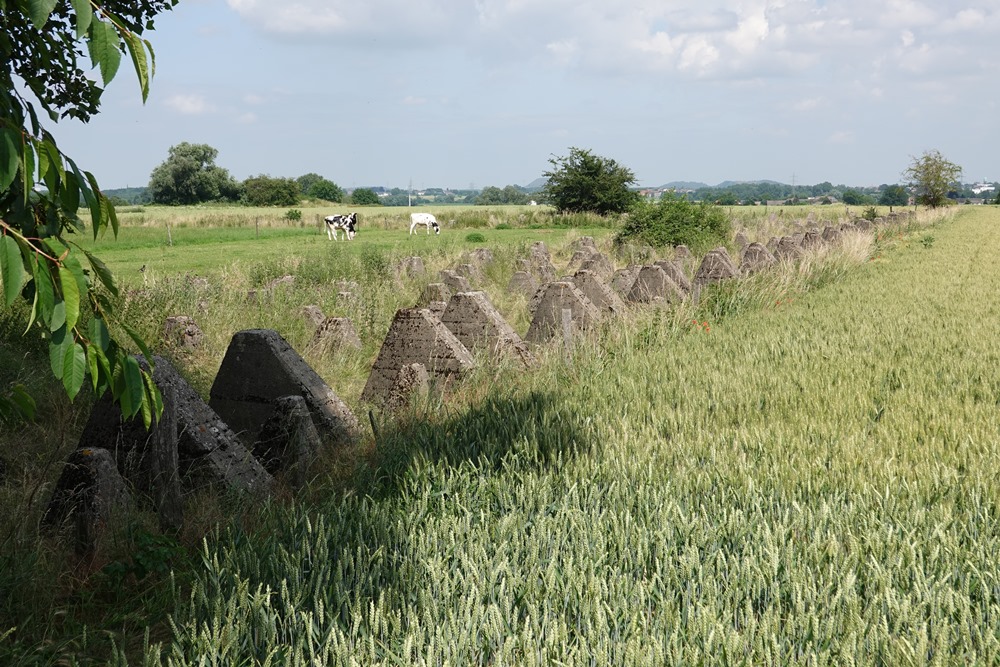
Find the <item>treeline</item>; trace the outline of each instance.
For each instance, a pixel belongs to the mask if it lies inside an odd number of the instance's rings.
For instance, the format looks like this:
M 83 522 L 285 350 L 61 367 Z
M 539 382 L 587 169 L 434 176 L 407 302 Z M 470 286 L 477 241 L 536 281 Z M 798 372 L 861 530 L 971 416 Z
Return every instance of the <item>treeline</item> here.
M 876 187 L 851 187 L 825 182 L 813 185 L 791 185 L 768 181 L 729 184 L 722 186 L 697 188 L 686 193 L 693 201 L 704 201 L 728 206 L 761 204 L 770 201 L 778 201 L 788 205 L 825 203 L 829 204 L 903 206 L 909 202 L 911 193 L 905 186 L 898 184 L 882 184 Z M 1000 204 L 1000 183 L 994 183 L 994 189 L 978 193 L 974 192 L 970 186 L 955 184 L 947 191 L 947 199 L 959 202 L 975 199 L 982 199 Z

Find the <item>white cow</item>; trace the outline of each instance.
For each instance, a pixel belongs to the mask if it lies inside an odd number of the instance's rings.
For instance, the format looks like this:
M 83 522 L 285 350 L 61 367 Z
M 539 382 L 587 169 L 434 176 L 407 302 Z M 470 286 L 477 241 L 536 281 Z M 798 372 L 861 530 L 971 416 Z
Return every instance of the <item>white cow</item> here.
M 413 213 L 410 215 L 411 223 L 409 233 L 413 234 L 417 226 L 422 225 L 426 227 L 428 235 L 433 227 L 435 234 L 440 234 L 440 227 L 433 214 L 425 213 Z
M 353 240 L 356 232 L 357 213 L 351 213 L 347 215 L 332 215 L 324 218 L 326 228 L 329 240 L 339 240 L 339 232 L 344 231 L 347 240 Z

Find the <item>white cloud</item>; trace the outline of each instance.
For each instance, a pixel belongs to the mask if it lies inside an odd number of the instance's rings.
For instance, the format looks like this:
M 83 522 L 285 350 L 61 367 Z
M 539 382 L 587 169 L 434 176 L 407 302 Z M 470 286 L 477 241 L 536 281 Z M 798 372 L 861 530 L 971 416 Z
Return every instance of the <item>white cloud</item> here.
M 513 60 L 615 76 L 636 74 L 699 79 L 746 80 L 781 77 L 804 72 L 827 79 L 839 73 L 854 80 L 860 70 L 873 78 L 925 76 L 931 70 L 944 71 L 979 51 L 991 49 L 1000 30 L 1000 11 L 995 0 L 837 0 L 747 0 L 737 3 L 721 0 L 506 0 L 416 0 L 403 4 L 388 0 L 296 0 L 280 4 L 259 0 L 226 0 L 232 9 L 262 32 L 282 36 L 290 35 L 334 37 L 349 41 L 354 49 L 454 49 L 490 64 Z
M 423 105 L 427 103 L 427 99 L 422 97 L 412 96 L 408 96 L 403 99 L 403 104 L 407 106 L 418 106 Z
M 792 105 L 792 110 L 799 112 L 806 112 L 811 111 L 819 107 L 822 101 L 820 98 L 809 98 L 807 99 L 803 99 L 796 102 Z
M 194 94 L 179 94 L 168 97 L 165 102 L 166 106 L 181 114 L 188 115 L 201 115 L 210 112 L 213 108 L 202 96 Z
M 846 130 L 842 130 L 831 134 L 828 138 L 828 142 L 832 144 L 844 144 L 853 143 L 855 139 L 854 133 Z
M 236 119 L 237 122 L 243 124 L 251 124 L 256 123 L 258 119 L 257 115 L 251 112 L 246 112 L 237 116 Z

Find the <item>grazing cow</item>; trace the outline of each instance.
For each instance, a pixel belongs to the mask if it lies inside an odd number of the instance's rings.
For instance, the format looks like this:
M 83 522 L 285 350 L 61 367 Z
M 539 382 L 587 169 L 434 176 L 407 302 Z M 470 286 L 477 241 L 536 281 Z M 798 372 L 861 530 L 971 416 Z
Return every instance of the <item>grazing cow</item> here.
M 435 234 L 440 234 L 440 227 L 434 216 L 428 213 L 412 213 L 410 217 L 411 223 L 409 233 L 412 235 L 415 229 L 418 225 L 422 225 L 426 227 L 428 235 L 433 227 Z
M 351 213 L 347 215 L 332 215 L 324 218 L 327 233 L 329 240 L 339 240 L 339 232 L 344 231 L 347 240 L 353 240 L 356 233 L 357 213 Z

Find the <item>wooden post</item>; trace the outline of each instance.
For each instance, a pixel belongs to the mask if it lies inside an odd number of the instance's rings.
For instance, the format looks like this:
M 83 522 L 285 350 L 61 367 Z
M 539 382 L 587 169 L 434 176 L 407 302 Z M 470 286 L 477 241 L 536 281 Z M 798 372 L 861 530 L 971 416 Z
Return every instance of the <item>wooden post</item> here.
M 177 402 L 175 386 L 165 384 L 162 388 L 163 411 L 152 430 L 150 450 L 147 452 L 150 490 L 157 512 L 161 529 L 179 531 L 183 522 L 183 503 L 181 494 L 178 463 Z

